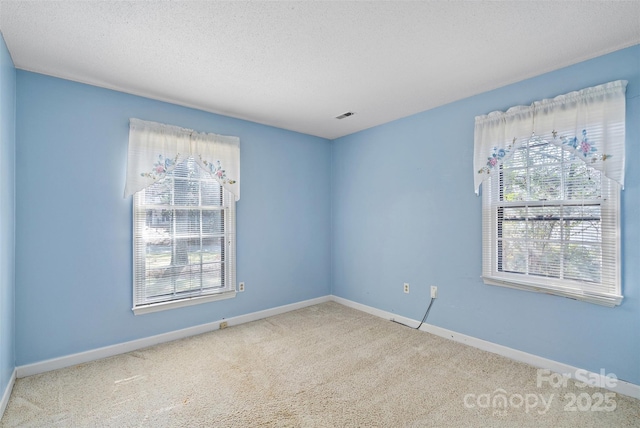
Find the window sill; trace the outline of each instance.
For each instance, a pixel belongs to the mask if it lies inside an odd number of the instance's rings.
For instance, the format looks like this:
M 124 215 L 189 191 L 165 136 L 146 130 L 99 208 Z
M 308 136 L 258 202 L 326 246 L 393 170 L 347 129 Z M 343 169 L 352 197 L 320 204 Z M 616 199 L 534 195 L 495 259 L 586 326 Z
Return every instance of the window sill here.
M 147 305 L 143 305 L 132 308 L 135 315 L 140 315 L 172 309 L 189 306 L 225 299 L 234 298 L 236 295 L 236 290 L 213 294 L 182 299 L 173 301 L 149 304 Z
M 493 277 L 483 276 L 483 280 L 485 284 L 510 288 L 526 291 L 537 292 L 564 297 L 609 307 L 613 307 L 621 304 L 623 297 L 622 295 L 606 294 L 599 294 L 589 293 L 578 290 L 565 290 L 557 288 L 547 287 L 541 285 L 524 282 L 519 282 Z

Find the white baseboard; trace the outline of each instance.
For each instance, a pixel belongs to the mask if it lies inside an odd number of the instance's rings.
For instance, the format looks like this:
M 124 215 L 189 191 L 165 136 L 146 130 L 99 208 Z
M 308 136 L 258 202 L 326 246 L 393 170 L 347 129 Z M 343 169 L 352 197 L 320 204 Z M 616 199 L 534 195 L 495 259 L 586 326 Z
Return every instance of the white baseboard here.
M 2 396 L 0 403 L 0 421 L 4 414 L 6 408 L 8 404 L 13 387 L 17 376 L 17 372 L 14 367 L 11 377 L 5 390 Z
M 238 325 L 310 306 L 326 302 L 331 300 L 330 295 L 281 306 L 208 323 L 140 339 L 86 351 L 17 367 L 15 371 L 18 378 L 29 376 L 96 360 L 133 351 L 171 341 L 208 332 L 219 329 L 220 323 L 226 321 L 229 326 Z
M 213 322 L 127 342 L 17 367 L 14 371 L 11 381 L 5 391 L 0 404 L 1 416 L 8 401 L 15 379 L 88 362 L 199 334 L 219 329 L 220 322 L 226 321 L 229 326 L 237 325 L 261 319 L 329 301 L 333 301 L 341 304 L 384 319 L 393 320 L 412 326 L 418 327 L 419 321 L 385 311 L 333 295 L 328 295 L 312 299 Z M 451 340 L 506 357 L 516 361 L 527 363 L 535 367 L 544 368 L 556 373 L 576 373 L 579 369 L 572 366 L 470 336 L 429 324 L 423 324 L 420 330 Z M 606 389 L 635 398 L 640 399 L 640 386 L 635 384 L 618 379 L 615 386 Z M 581 370 L 591 379 L 606 380 L 601 374 Z
M 421 326 L 420 330 L 451 340 L 493 353 L 540 368 L 548 369 L 552 372 L 562 374 L 572 374 L 581 373 L 589 379 L 594 380 L 599 384 L 612 391 L 635 398 L 640 399 L 640 386 L 635 384 L 618 379 L 613 387 L 606 387 L 608 378 L 599 373 L 591 372 L 549 359 L 466 335 L 426 323 Z M 415 328 L 419 325 L 419 321 L 404 317 L 333 295 L 330 300 L 384 319 L 397 321 Z

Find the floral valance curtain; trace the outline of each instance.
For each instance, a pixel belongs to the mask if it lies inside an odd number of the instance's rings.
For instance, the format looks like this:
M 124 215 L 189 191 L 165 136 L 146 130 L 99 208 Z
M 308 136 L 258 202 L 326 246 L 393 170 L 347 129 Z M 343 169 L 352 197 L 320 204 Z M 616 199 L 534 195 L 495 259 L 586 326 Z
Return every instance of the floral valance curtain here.
M 504 112 L 497 111 L 475 118 L 474 152 L 474 182 L 476 195 L 483 181 L 499 170 L 499 166 L 511 156 L 515 150 L 531 138 L 535 138 L 547 141 L 577 154 L 579 158 L 608 177 L 624 187 L 625 149 L 625 94 L 627 81 L 620 80 L 532 103 L 530 106 L 515 106 Z
M 127 174 L 124 196 L 129 196 L 151 185 L 162 178 L 184 160 L 191 157 L 226 189 L 234 195 L 236 202 L 240 197 L 240 147 L 239 138 L 234 136 L 225 136 L 208 133 L 201 133 L 185 128 L 131 118 L 130 123 Z

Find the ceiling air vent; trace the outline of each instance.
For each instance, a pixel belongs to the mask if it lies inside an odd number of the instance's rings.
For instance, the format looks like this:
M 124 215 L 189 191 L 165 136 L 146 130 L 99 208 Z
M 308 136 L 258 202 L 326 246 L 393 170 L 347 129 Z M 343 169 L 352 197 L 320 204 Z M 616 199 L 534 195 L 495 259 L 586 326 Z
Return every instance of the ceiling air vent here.
M 348 111 L 350 112 L 346 112 L 336 117 L 336 119 L 343 119 L 347 117 L 351 116 L 355 114 L 354 112 Z

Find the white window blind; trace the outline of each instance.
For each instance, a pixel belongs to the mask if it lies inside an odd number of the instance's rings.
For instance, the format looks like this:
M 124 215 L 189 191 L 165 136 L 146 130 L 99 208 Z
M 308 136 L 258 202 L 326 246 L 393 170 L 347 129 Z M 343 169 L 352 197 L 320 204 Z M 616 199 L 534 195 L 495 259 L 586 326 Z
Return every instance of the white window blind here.
M 483 276 L 485 283 L 554 294 L 608 306 L 619 305 L 622 300 L 620 253 L 619 195 L 624 183 L 625 161 L 625 99 L 626 81 L 616 81 L 535 102 L 529 106 L 516 106 L 505 112 L 495 112 L 476 117 L 474 141 L 474 169 L 476 194 L 482 184 L 483 202 Z
M 133 227 L 134 257 L 133 312 L 139 314 L 227 298 L 235 296 L 236 232 L 235 202 L 240 198 L 240 142 L 238 137 L 199 132 L 181 127 L 131 118 L 130 125 L 125 196 L 133 195 Z
M 142 313 L 160 309 L 168 305 L 172 307 L 188 304 L 194 299 L 215 300 L 235 296 L 235 196 L 225 189 L 207 172 L 200 167 L 193 157 L 189 157 L 152 185 L 136 193 L 134 197 L 134 312 Z
M 617 305 L 621 302 L 619 259 L 619 186 L 599 171 L 590 167 L 572 153 L 541 139 L 534 138 L 526 140 L 483 186 L 483 278 L 490 284 L 547 292 L 609 306 Z

